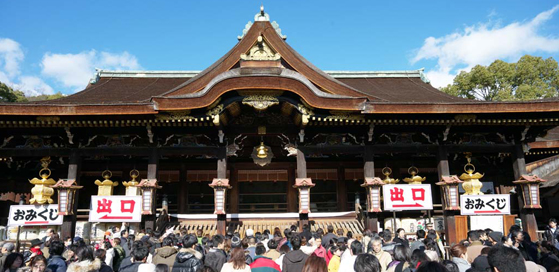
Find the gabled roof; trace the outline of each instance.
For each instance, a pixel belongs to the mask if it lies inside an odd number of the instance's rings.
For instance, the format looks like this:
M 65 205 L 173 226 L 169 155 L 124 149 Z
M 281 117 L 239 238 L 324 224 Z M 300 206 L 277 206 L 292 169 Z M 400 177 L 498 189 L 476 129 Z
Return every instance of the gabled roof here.
M 421 70 L 405 71 L 321 71 L 297 52 L 286 42 L 275 22 L 270 23 L 268 15 L 262 11 L 255 18 L 255 23 L 249 23 L 238 43 L 220 59 L 203 71 L 98 71 L 95 77 L 83 91 L 57 100 L 7 104 L 0 104 L 0 115 L 98 115 L 155 114 L 161 111 L 195 109 L 210 106 L 226 92 L 246 89 L 279 90 L 295 93 L 311 107 L 332 110 L 358 111 L 362 113 L 394 113 L 399 114 L 422 113 L 491 113 L 514 112 L 559 112 L 559 100 L 547 100 L 524 102 L 481 102 L 456 97 L 446 94 L 431 86 Z M 242 67 L 242 56 L 263 41 L 276 54 L 282 58 L 277 67 Z

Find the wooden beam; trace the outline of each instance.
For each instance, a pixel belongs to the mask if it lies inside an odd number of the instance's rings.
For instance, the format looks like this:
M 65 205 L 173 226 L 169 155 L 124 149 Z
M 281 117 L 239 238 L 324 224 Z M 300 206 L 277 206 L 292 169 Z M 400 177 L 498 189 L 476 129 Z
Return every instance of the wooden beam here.
M 178 201 L 178 212 L 179 214 L 183 214 L 188 213 L 188 192 L 187 177 L 187 173 L 186 164 L 182 161 L 180 165 L 179 180 L 179 194 L 177 199 Z
M 64 157 L 69 157 L 74 149 L 72 148 L 0 148 L 0 157 L 41 157 L 45 156 Z M 92 147 L 88 148 L 82 148 L 76 149 L 78 153 L 81 157 L 102 155 L 109 156 L 131 155 L 134 156 L 149 156 L 154 148 L 150 147 L 107 147 L 101 148 Z M 191 155 L 204 155 L 217 156 L 222 147 L 158 147 L 157 149 L 161 155 L 182 155 L 186 154 Z
M 337 184 L 337 195 L 338 211 L 340 212 L 344 212 L 348 210 L 347 189 L 347 187 L 345 179 L 345 168 L 340 166 L 337 170 L 338 177 Z
M 79 194 L 80 190 L 76 190 L 74 204 L 72 208 L 73 210 L 73 215 L 68 215 L 63 217 L 63 223 L 61 227 L 61 238 L 65 239 L 70 236 L 73 239 L 75 235 L 76 223 L 77 206 Z M 82 160 L 77 151 L 78 150 L 74 150 L 71 154 L 69 159 L 68 174 L 68 179 L 74 179 L 79 186 L 80 184 L 80 172 Z
M 288 168 L 288 173 L 287 190 L 286 195 L 287 193 L 287 211 L 290 212 L 297 212 L 298 203 L 297 194 L 297 189 L 292 187 L 295 185 L 295 178 L 296 180 L 295 173 L 295 168 L 293 164 Z
M 217 166 L 217 178 L 220 179 L 226 179 L 227 177 L 227 162 L 226 149 L 224 146 L 219 153 L 218 155 Z
M 238 174 L 238 170 L 235 164 L 230 164 L 230 176 L 229 183 L 232 188 L 228 190 L 229 194 L 229 210 L 226 211 L 229 213 L 238 213 L 239 211 L 239 191 Z
M 148 164 L 147 179 L 158 179 L 158 174 L 159 156 L 160 158 L 159 150 L 153 147 L 150 151 L 148 160 Z M 149 228 L 155 230 L 156 211 L 157 203 L 157 194 L 153 194 L 153 199 L 152 214 L 143 216 L 144 218 L 144 226 L 146 230 Z

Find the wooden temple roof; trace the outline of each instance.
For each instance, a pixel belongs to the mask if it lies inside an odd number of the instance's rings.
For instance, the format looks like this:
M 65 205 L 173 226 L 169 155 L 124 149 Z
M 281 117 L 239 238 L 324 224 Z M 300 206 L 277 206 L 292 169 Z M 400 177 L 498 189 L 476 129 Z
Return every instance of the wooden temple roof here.
M 41 116 L 84 115 L 154 115 L 161 111 L 176 111 L 208 108 L 225 93 L 242 90 L 263 90 L 282 91 L 297 94 L 309 107 L 325 110 L 339 110 L 365 114 L 443 114 L 541 112 L 559 112 L 559 100 L 555 99 L 523 102 L 484 102 L 455 97 L 444 93 L 431 86 L 421 70 L 411 71 L 393 71 L 365 72 L 335 71 L 327 72 L 320 70 L 289 46 L 273 24 L 268 21 L 255 21 L 235 46 L 220 59 L 203 71 L 99 71 L 90 84 L 82 91 L 56 100 L 21 103 L 0 104 L 0 115 L 37 115 Z M 277 60 L 256 62 L 244 61 L 243 57 L 257 46 L 266 47 L 274 54 L 279 56 Z

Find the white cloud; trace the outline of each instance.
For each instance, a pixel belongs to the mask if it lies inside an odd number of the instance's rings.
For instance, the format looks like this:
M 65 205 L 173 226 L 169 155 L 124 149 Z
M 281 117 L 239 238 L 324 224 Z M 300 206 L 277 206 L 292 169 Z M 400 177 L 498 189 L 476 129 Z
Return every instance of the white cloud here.
M 93 75 L 96 67 L 104 69 L 115 70 L 130 70 L 141 69 L 136 57 L 126 52 L 116 54 L 105 52 L 98 53 L 95 49 L 75 54 L 58 54 L 46 53 L 42 60 L 42 75 L 52 78 L 61 83 L 66 87 L 78 88 L 82 88 L 86 86 Z
M 19 78 L 20 83 L 14 85 L 15 89 L 22 91 L 28 96 L 37 96 L 43 94 L 54 94 L 53 88 L 51 87 L 38 77 L 32 76 L 23 76 Z
M 24 54 L 21 48 L 19 43 L 11 39 L 5 38 L 0 38 L 0 65 L 3 67 L 2 72 L 5 78 L 17 76 L 20 72 L 19 64 L 24 60 Z
M 12 39 L 6 38 L 0 38 L 0 81 L 17 90 L 23 91 L 28 96 L 32 95 L 34 96 L 42 94 L 53 94 L 54 90 L 40 78 L 33 76 L 25 75 L 21 75 L 21 70 L 20 66 L 24 59 L 24 54 L 20 44 Z
M 500 26 L 495 23 L 482 23 L 475 26 L 465 27 L 463 31 L 455 32 L 439 38 L 429 37 L 425 40 L 423 45 L 411 60 L 412 64 L 422 60 L 437 59 L 437 64 L 434 70 L 428 71 L 427 75 L 435 87 L 441 87 L 451 83 L 455 75 L 462 70 L 468 70 L 477 65 L 487 65 L 497 59 L 515 61 L 525 54 L 540 52 L 554 53 L 559 51 L 559 38 L 540 35 L 539 30 L 548 21 L 559 8 L 558 5 L 551 9 L 543 12 L 527 22 L 514 22 L 504 26 Z

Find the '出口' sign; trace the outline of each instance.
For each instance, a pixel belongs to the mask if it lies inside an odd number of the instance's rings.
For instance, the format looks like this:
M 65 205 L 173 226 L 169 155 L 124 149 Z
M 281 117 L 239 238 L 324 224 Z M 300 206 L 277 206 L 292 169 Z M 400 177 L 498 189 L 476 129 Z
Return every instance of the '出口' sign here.
M 10 206 L 10 210 L 8 220 L 8 226 L 27 226 L 50 225 L 62 225 L 63 221 L 63 217 L 58 214 L 58 204 L 50 204 L 48 205 L 14 205 Z
M 460 195 L 460 203 L 461 215 L 497 215 L 510 214 L 510 194 L 489 194 L 487 195 Z
M 141 222 L 141 209 L 142 201 L 141 196 L 91 196 L 91 209 L 89 215 L 89 222 Z
M 432 210 L 433 208 L 431 188 L 430 184 L 396 184 L 392 185 L 384 185 L 383 188 L 384 210 L 392 211 L 409 210 Z

